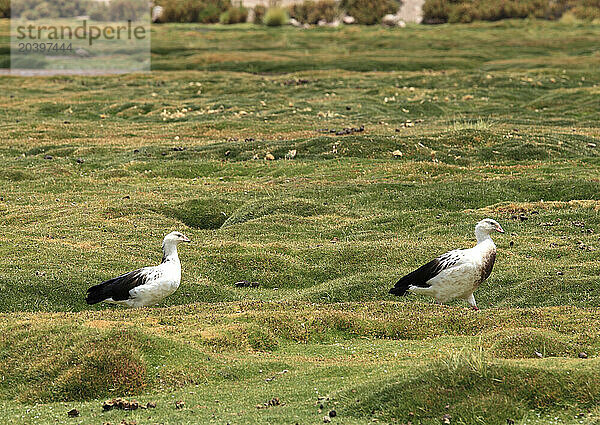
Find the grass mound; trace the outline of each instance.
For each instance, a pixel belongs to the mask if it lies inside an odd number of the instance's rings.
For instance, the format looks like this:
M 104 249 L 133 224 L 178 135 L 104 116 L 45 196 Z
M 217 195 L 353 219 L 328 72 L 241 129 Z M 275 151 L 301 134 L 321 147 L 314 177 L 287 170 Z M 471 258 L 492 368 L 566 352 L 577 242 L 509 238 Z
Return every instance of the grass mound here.
M 343 277 L 326 281 L 308 289 L 301 294 L 300 299 L 316 302 L 325 302 L 329 303 L 336 302 L 348 302 L 356 299 L 371 300 L 376 300 L 386 298 L 389 289 L 384 283 L 378 282 L 382 279 L 374 274 L 366 274 L 360 273 L 355 275 Z M 389 288 L 394 284 L 388 284 Z
M 96 398 L 101 395 L 107 395 L 113 391 L 123 394 L 138 393 L 147 386 L 147 369 L 140 352 L 131 346 L 135 341 L 129 335 L 113 334 L 102 340 L 94 342 L 94 347 L 84 354 L 72 352 L 73 359 L 66 360 L 70 365 L 58 375 L 51 394 L 41 396 L 49 399 L 78 400 Z M 23 394 L 26 399 L 35 399 L 41 397 L 37 389 L 31 388 Z
M 490 350 L 496 357 L 505 358 L 534 358 L 538 356 L 536 352 L 541 354 L 545 357 L 577 357 L 579 353 L 585 352 L 589 355 L 593 348 L 577 342 L 573 340 L 573 338 L 555 331 L 530 328 L 517 328 L 515 329 L 505 330 L 488 334 L 487 340 L 492 341 Z
M 219 229 L 236 208 L 237 204 L 228 200 L 217 198 L 201 198 L 186 201 L 173 208 L 169 208 L 165 211 L 167 215 L 177 219 L 181 221 L 190 227 L 198 229 Z
M 239 299 L 233 288 L 215 284 L 205 279 L 194 284 L 193 291 L 193 299 L 188 289 L 183 289 L 181 294 L 176 294 L 189 302 L 220 302 L 235 301 Z
M 35 177 L 28 173 L 19 170 L 11 169 L 9 170 L 4 170 L 0 171 L 0 180 L 4 180 L 12 182 L 17 182 L 27 180 L 31 180 L 35 178 Z
M 252 201 L 246 204 L 232 214 L 223 224 L 224 227 L 236 224 L 240 224 L 267 216 L 278 214 L 284 214 L 302 217 L 308 217 L 322 214 L 328 211 L 327 207 L 316 202 L 302 199 L 263 199 L 265 200 Z
M 529 410 L 550 408 L 557 403 L 571 403 L 584 407 L 593 405 L 600 400 L 600 374 L 597 361 L 592 361 L 583 366 L 578 363 L 560 367 L 537 366 L 530 363 L 511 363 L 486 360 L 481 353 L 469 354 L 460 353 L 434 363 L 425 370 L 408 373 L 390 378 L 387 382 L 372 382 L 346 393 L 340 396 L 345 412 L 351 416 L 368 417 L 404 422 L 409 421 L 425 424 L 439 423 L 443 415 L 448 414 L 452 417 L 452 422 L 467 423 L 507 423 L 507 419 L 520 417 Z
M 110 395 L 138 393 L 149 385 L 149 380 L 146 363 L 143 358 L 143 351 L 153 344 L 143 334 L 134 331 L 90 329 L 70 324 L 58 324 L 25 322 L 15 323 L 3 329 L 0 336 L 0 374 L 3 378 L 0 383 L 0 393 L 3 398 L 17 398 L 26 402 L 84 400 Z
M 253 323 L 245 323 L 241 324 L 233 324 L 221 325 L 209 328 L 200 333 L 200 342 L 215 351 L 228 351 L 241 349 L 259 351 L 275 351 L 278 347 L 278 341 L 275 335 L 268 328 L 259 326 Z

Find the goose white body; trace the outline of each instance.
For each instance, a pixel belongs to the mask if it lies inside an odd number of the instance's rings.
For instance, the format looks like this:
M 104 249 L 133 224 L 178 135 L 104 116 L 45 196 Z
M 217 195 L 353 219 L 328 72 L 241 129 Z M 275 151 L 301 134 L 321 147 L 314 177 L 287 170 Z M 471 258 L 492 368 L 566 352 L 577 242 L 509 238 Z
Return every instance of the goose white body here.
M 434 297 L 437 302 L 444 303 L 456 299 L 464 299 L 474 306 L 475 302 L 473 298 L 473 293 L 478 287 L 487 277 L 487 270 L 491 271 L 491 265 L 488 265 L 489 259 L 495 257 L 496 248 L 491 238 L 470 249 L 458 250 L 451 251 L 445 254 L 458 258 L 457 263 L 449 268 L 442 270 L 437 275 L 426 281 L 429 287 L 425 288 L 413 285 L 409 286 L 408 290 L 415 293 L 427 295 Z
M 151 306 L 157 304 L 161 301 L 175 292 L 180 285 L 181 279 L 181 266 L 179 260 L 161 264 L 157 266 L 144 268 L 140 270 L 146 283 L 135 287 L 129 290 L 129 298 L 125 300 L 114 301 L 111 297 L 103 301 L 115 304 L 125 305 L 129 307 L 138 307 Z

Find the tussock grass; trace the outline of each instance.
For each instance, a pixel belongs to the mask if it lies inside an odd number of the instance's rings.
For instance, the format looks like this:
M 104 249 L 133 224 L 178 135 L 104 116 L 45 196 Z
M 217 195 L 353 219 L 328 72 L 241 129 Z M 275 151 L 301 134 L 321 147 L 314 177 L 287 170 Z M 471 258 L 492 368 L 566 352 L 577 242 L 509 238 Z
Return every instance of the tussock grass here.
M 592 386 L 582 398 L 572 395 L 566 399 L 585 405 L 595 402 L 597 395 L 593 386 L 596 360 L 577 360 L 564 370 L 557 366 L 524 389 L 518 389 L 520 380 L 527 380 L 538 372 L 544 374 L 550 359 L 538 360 L 534 351 L 540 351 L 546 357 L 575 357 L 583 349 L 593 358 L 600 345 L 598 311 L 572 308 L 515 310 L 490 310 L 478 313 L 444 307 L 432 308 L 424 304 L 385 303 L 316 305 L 297 303 L 242 302 L 238 303 L 200 304 L 162 309 L 122 310 L 73 314 L 4 315 L 0 351 L 2 358 L 2 397 L 30 401 L 88 400 L 115 394 L 138 394 L 159 389 L 171 389 L 203 382 L 258 377 L 257 360 L 296 362 L 294 368 L 310 368 L 313 361 L 309 355 L 300 361 L 296 358 L 294 345 L 331 347 L 363 341 L 389 341 L 396 353 L 391 361 L 411 370 L 401 385 L 386 379 L 390 386 L 404 389 L 399 393 L 389 389 L 390 404 L 398 397 L 414 408 L 429 399 L 427 410 L 438 411 L 447 390 L 436 387 L 438 380 L 465 389 L 471 385 L 492 384 L 505 372 L 504 384 L 485 390 L 492 400 L 482 400 L 481 410 L 490 409 L 497 397 L 504 398 L 507 405 L 517 390 L 522 394 L 534 391 L 517 404 L 525 409 L 546 407 L 573 389 L 570 385 Z M 477 348 L 478 357 L 441 359 L 438 363 L 426 364 L 422 373 L 408 366 L 415 362 L 413 350 L 428 350 L 427 343 L 433 338 L 433 345 L 443 344 L 450 337 L 463 338 L 457 347 L 449 344 L 449 355 L 456 349 L 465 353 Z M 377 401 L 386 418 L 395 417 L 404 408 L 398 407 L 388 411 L 384 395 L 388 384 L 383 384 L 381 392 L 375 391 L 370 401 L 362 400 L 368 406 Z M 534 358 L 539 363 L 497 362 L 494 358 Z M 550 382 L 560 386 L 565 375 L 575 380 L 556 390 L 537 386 Z M 355 358 L 353 353 L 330 353 L 327 362 L 343 361 L 345 355 Z M 414 385 L 437 392 L 432 398 Z M 359 356 L 361 362 L 370 362 L 368 352 Z M 374 391 L 366 388 L 359 391 L 362 398 Z M 405 398 L 413 391 L 421 395 L 419 399 Z M 459 410 L 468 401 L 466 397 L 454 407 Z M 522 329 L 522 323 L 535 324 L 535 328 Z M 349 411 L 366 408 L 348 407 Z
M 490 333 L 486 336 L 486 340 L 491 342 L 490 350 L 496 357 L 505 358 L 534 358 L 540 355 L 544 357 L 576 357 L 583 352 L 587 354 L 596 351 L 588 344 L 592 341 L 586 338 L 571 334 L 571 335 L 553 331 L 547 331 L 534 328 L 516 328 L 518 329 L 504 330 Z
M 3 379 L 0 388 L 3 398 L 14 398 L 27 402 L 41 401 L 82 400 L 109 395 L 113 391 L 126 395 L 138 393 L 148 387 L 147 365 L 142 357 L 143 347 L 153 343 L 133 330 L 113 329 L 109 331 L 101 331 L 74 325 L 68 322 L 59 324 L 20 321 L 4 327 L 0 341 L 0 351 L 3 361 L 0 369 Z
M 469 130 L 486 131 L 491 130 L 494 125 L 494 122 L 488 119 L 480 118 L 474 121 L 468 121 L 457 119 L 452 122 L 452 130 L 456 132 L 460 132 L 465 130 Z
M 231 218 L 232 213 L 240 207 L 239 203 L 232 202 L 226 199 L 216 199 L 207 197 L 202 199 L 193 199 L 182 203 L 173 207 L 168 207 L 164 208 L 166 214 L 179 220 L 189 227 L 200 229 L 219 229 L 227 220 Z
M 398 421 L 417 421 L 424 424 L 438 423 L 444 415 L 450 415 L 453 421 L 465 423 L 503 423 L 521 417 L 531 409 L 549 409 L 560 403 L 571 403 L 583 407 L 597 405 L 599 394 L 597 362 L 591 362 L 583 368 L 576 365 L 570 365 L 561 368 L 522 364 L 512 364 L 490 361 L 479 353 L 459 353 L 434 362 L 427 369 L 412 371 L 407 374 L 390 378 L 384 383 L 377 381 L 340 396 L 341 401 L 352 415 Z
M 265 199 L 248 203 L 234 212 L 223 224 L 223 226 L 230 226 L 243 223 L 250 221 L 277 214 L 287 214 L 299 217 L 308 217 L 326 213 L 328 209 L 325 205 L 308 200 L 298 199 L 286 199 L 282 201 L 278 199 Z

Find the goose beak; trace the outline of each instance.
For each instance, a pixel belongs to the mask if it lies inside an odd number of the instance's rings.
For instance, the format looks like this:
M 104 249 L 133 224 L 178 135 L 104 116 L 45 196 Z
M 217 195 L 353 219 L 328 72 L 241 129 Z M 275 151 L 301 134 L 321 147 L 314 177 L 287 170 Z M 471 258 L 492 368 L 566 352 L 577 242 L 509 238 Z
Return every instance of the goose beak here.
M 499 225 L 498 226 L 496 229 L 499 233 L 504 233 L 504 229 Z
M 191 241 L 190 239 L 185 236 L 183 236 L 182 241 L 183 242 L 185 242 L 190 243 Z

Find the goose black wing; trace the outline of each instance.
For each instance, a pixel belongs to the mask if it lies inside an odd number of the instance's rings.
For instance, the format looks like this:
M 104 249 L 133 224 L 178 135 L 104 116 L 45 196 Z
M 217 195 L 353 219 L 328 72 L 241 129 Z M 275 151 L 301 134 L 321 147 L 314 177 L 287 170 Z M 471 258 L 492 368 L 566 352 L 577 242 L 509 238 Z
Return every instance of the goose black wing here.
M 86 302 L 89 304 L 95 304 L 110 298 L 114 301 L 122 301 L 130 298 L 129 292 L 134 288 L 146 284 L 149 276 L 146 269 L 139 269 L 105 281 L 88 289 L 87 292 Z
M 404 295 L 410 286 L 426 288 L 431 287 L 427 282 L 436 276 L 441 272 L 454 266 L 461 261 L 461 255 L 459 250 L 458 250 L 448 252 L 420 267 L 414 271 L 401 278 L 389 292 L 395 295 Z

